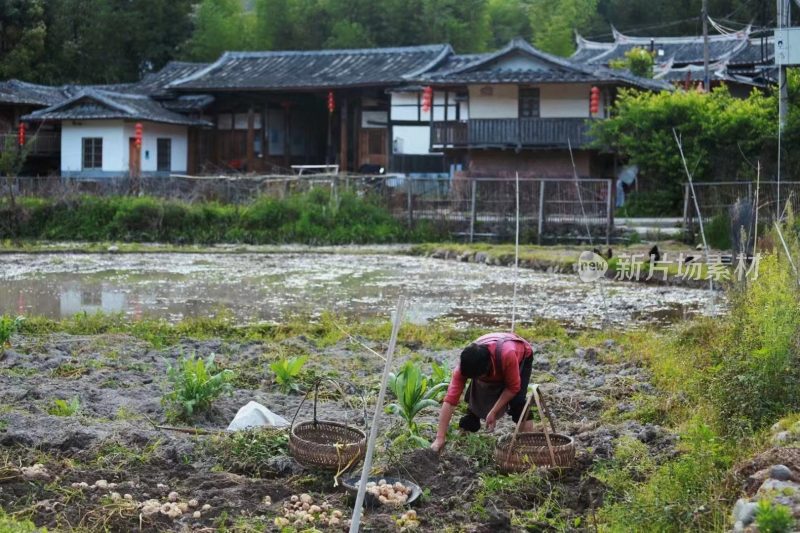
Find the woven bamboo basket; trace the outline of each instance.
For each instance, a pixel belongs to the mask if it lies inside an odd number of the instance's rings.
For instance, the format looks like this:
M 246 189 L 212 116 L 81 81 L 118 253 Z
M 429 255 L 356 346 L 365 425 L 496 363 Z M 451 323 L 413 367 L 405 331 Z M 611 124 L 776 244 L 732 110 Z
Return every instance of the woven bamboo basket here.
M 513 473 L 522 472 L 535 467 L 556 468 L 571 468 L 575 461 L 575 447 L 574 440 L 569 436 L 557 433 L 553 420 L 546 408 L 538 390 L 538 385 L 534 385 L 532 393 L 523 410 L 516 428 L 512 435 L 505 435 L 498 440 L 494 455 L 499 470 L 505 473 Z M 522 423 L 526 418 L 532 400 L 534 400 L 542 422 L 542 432 L 519 432 Z M 550 428 L 549 432 L 545 420 L 549 422 Z
M 317 420 L 317 401 L 319 382 L 314 385 L 314 397 L 313 420 L 294 424 L 301 407 L 308 397 L 307 392 L 299 406 L 292 421 L 289 440 L 289 453 L 297 462 L 306 467 L 311 468 L 334 471 L 338 474 L 346 471 L 359 464 L 363 459 L 366 453 L 366 434 L 361 430 L 346 424 L 331 421 Z

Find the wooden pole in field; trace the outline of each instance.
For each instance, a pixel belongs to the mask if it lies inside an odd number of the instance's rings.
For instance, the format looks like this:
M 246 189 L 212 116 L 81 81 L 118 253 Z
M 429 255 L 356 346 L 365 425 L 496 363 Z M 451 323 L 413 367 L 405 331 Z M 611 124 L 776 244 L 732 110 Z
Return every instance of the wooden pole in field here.
M 515 241 L 515 253 L 514 280 L 512 306 L 512 313 L 511 332 L 515 332 L 517 304 L 518 281 L 519 273 L 519 237 L 520 215 L 519 175 L 516 171 L 515 185 L 516 207 L 516 218 Z
M 405 298 L 402 294 L 398 299 L 389 345 L 387 351 L 385 364 L 373 419 L 367 444 L 367 449 L 358 489 L 357 496 L 351 520 L 350 533 L 358 533 L 368 478 L 370 473 L 380 419 L 383 409 L 385 394 L 399 330 L 403 318 L 405 306 Z

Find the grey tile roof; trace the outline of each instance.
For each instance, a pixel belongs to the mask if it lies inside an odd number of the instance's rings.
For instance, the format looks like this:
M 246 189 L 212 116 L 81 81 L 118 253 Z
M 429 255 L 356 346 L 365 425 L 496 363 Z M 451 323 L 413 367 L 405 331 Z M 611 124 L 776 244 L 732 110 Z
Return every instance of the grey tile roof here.
M 191 75 L 168 84 L 169 88 L 184 90 L 298 90 L 395 85 L 434 67 L 453 53 L 450 45 L 428 45 L 424 46 L 366 49 L 309 51 L 231 52 L 227 52 L 217 61 Z
M 140 81 L 133 83 L 128 86 L 128 91 L 143 94 L 159 96 L 168 94 L 166 86 L 174 81 L 188 77 L 209 66 L 209 63 L 198 63 L 174 61 L 168 63 L 159 71 L 146 74 Z
M 22 118 L 30 121 L 47 120 L 73 120 L 124 119 L 186 125 L 211 125 L 207 121 L 190 118 L 184 115 L 168 110 L 155 100 L 145 95 L 124 94 L 116 92 L 91 88 L 87 88 L 70 98 L 50 107 L 35 111 Z
M 470 61 L 462 62 L 450 70 L 441 69 L 421 76 L 419 81 L 439 85 L 459 85 L 477 83 L 602 83 L 627 85 L 654 90 L 668 90 L 672 88 L 669 84 L 656 80 L 634 76 L 626 71 L 610 69 L 600 65 L 582 64 L 538 50 L 522 39 L 515 39 L 503 48 L 493 53 L 476 56 Z M 527 56 L 536 66 L 527 67 L 522 65 L 516 68 L 498 67 L 497 62 L 502 58 L 515 55 Z
M 33 84 L 13 79 L 0 82 L 0 103 L 9 104 L 41 106 L 43 107 L 55 104 L 70 96 L 69 86 L 48 86 Z
M 654 51 L 657 62 L 673 58 L 675 65 L 681 65 L 702 62 L 704 57 L 704 42 L 702 36 L 656 37 L 627 36 L 613 28 L 614 43 L 593 42 L 578 36 L 577 41 L 578 48 L 571 58 L 590 62 L 608 65 L 610 61 L 624 58 L 625 53 L 635 48 L 641 48 Z M 711 62 L 717 62 L 734 56 L 749 46 L 750 29 L 748 28 L 739 32 L 723 35 L 713 35 L 709 37 L 709 53 Z

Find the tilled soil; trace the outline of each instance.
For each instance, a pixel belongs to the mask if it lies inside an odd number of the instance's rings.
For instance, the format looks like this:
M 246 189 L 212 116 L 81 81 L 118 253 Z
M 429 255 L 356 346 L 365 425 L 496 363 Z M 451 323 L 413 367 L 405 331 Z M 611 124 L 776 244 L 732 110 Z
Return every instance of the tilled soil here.
M 334 487 L 332 475 L 307 471 L 287 457 L 274 457 L 259 479 L 225 467 L 213 452 L 209 436 L 159 429 L 154 426 L 167 423 L 161 397 L 167 389 L 167 368 L 185 354 L 216 355 L 218 363 L 237 372 L 234 393 L 217 399 L 212 410 L 195 421 L 195 426 L 214 433 L 225 428 L 240 406 L 253 399 L 291 420 L 303 396 L 281 393 L 271 380 L 267 363 L 282 355 L 309 354 L 308 370 L 314 375 L 346 379 L 374 396 L 383 362 L 358 346 L 343 343 L 320 350 L 302 336 L 277 344 L 185 340 L 172 348 L 156 349 L 132 337 L 111 335 L 79 336 L 57 335 L 14 339 L 14 347 L 0 357 L 0 507 L 55 530 L 168 531 L 212 531 L 227 527 L 247 531 L 277 530 L 273 523 L 291 494 L 309 493 L 349 516 L 353 503 L 341 487 Z M 622 419 L 635 417 L 634 395 L 657 394 L 643 369 L 631 363 L 620 363 L 619 348 L 611 341 L 567 354 L 554 340 L 537 343 L 532 381 L 540 383 L 560 432 L 576 437 L 577 467 L 558 475 L 542 472 L 541 482 L 510 494 L 487 494 L 483 477 L 498 475 L 490 456 L 475 456 L 455 435 L 440 457 L 426 449 L 394 450 L 388 444 L 398 420 L 385 414 L 374 473 L 411 479 L 426 491 L 415 505 L 423 530 L 503 531 L 552 529 L 552 523 L 519 523 L 520 514 L 537 508 L 550 492 L 558 494 L 559 520 L 575 529 L 590 529 L 592 511 L 602 504 L 603 486 L 588 473 L 591 466 L 611 456 L 616 437 L 629 433 L 648 445 L 655 456 L 664 457 L 674 453 L 675 437 L 660 427 Z M 321 419 L 356 422 L 363 420 L 363 411 L 331 392 L 317 407 Z M 365 530 L 396 531 L 397 510 L 366 510 Z M 143 515 L 142 504 L 148 500 L 169 501 L 171 497 L 188 509 L 181 516 Z M 400 349 L 399 359 L 415 355 L 454 364 L 458 350 L 435 351 L 405 346 Z M 55 400 L 78 397 L 81 409 L 72 417 L 47 414 Z M 306 402 L 299 411 L 298 421 L 312 418 L 312 402 Z M 430 409 L 419 418 L 422 424 L 435 422 L 437 413 Z M 514 429 L 505 417 L 498 425 L 499 435 Z M 43 470 L 25 470 L 38 463 Z

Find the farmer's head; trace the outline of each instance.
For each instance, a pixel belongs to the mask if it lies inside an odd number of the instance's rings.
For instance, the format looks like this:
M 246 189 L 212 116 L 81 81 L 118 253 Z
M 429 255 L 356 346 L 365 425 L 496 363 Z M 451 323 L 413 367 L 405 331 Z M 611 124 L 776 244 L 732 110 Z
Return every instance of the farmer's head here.
M 461 352 L 460 361 L 460 371 L 463 376 L 470 379 L 480 377 L 486 375 L 490 369 L 490 359 L 491 355 L 487 346 L 472 343 Z

